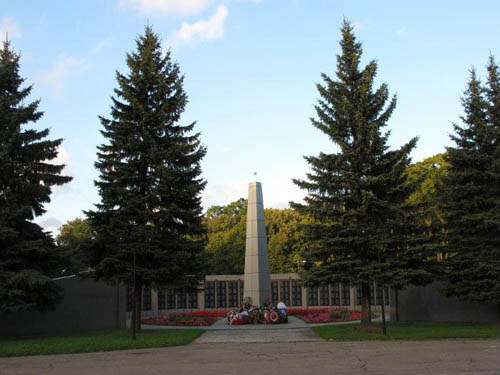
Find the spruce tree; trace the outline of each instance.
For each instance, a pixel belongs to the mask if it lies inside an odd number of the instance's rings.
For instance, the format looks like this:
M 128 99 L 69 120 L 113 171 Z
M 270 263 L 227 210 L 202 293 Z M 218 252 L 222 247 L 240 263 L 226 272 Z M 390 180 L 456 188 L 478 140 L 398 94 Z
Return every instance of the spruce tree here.
M 371 325 L 370 296 L 370 284 L 376 282 L 389 286 L 400 288 L 410 282 L 423 282 L 431 276 L 419 251 L 410 251 L 415 248 L 409 236 L 408 215 L 404 204 L 412 190 L 406 180 L 405 171 L 410 161 L 409 154 L 416 144 L 416 137 L 397 150 L 389 150 L 387 143 L 390 131 L 382 132 L 396 107 L 396 96 L 390 98 L 387 84 L 382 84 L 376 91 L 373 87 L 378 64 L 371 60 L 362 70 L 360 66 L 362 47 L 356 40 L 351 24 L 344 20 L 340 45 L 342 52 L 337 58 L 336 80 L 322 73 L 323 84 L 316 85 L 321 98 L 315 107 L 318 118 L 311 119 L 312 125 L 327 135 L 339 151 L 304 157 L 312 169 L 305 180 L 293 179 L 294 183 L 308 192 L 304 204 L 291 203 L 293 207 L 315 219 L 303 227 L 308 245 L 304 255 L 306 262 L 302 277 L 305 284 L 311 286 L 325 285 L 338 282 L 360 286 L 362 294 L 362 327 Z
M 462 125 L 454 124 L 455 134 L 450 135 L 456 146 L 448 148 L 446 159 L 450 164 L 441 196 L 448 228 L 445 238 L 445 248 L 449 255 L 446 260 L 448 283 L 444 291 L 449 296 L 455 296 L 463 300 L 472 302 L 500 304 L 500 115 L 500 83 L 498 66 L 491 57 L 488 67 L 488 80 L 485 87 L 479 80 L 474 69 L 471 70 L 470 77 L 462 99 L 464 114 L 461 118 Z
M 45 213 L 44 204 L 50 202 L 51 187 L 69 182 L 72 178 L 59 175 L 65 165 L 49 164 L 57 155 L 61 139 L 51 141 L 47 139 L 49 129 L 37 130 L 30 127 L 44 115 L 38 110 L 39 100 L 25 104 L 33 86 L 22 88 L 24 80 L 19 74 L 20 58 L 6 40 L 0 53 L 0 311 L 7 312 L 26 310 L 44 310 L 53 308 L 61 298 L 60 289 L 51 279 L 64 267 L 64 261 L 55 245 L 50 233 L 44 232 L 40 226 L 31 221 L 36 217 Z
M 118 86 L 112 99 L 111 118 L 100 117 L 107 143 L 98 147 L 96 167 L 100 172 L 100 178 L 96 182 L 101 198 L 96 210 L 87 213 L 94 231 L 95 245 L 91 260 L 97 279 L 108 279 L 135 286 L 132 331 L 140 328 L 141 296 L 142 286 L 161 286 L 197 288 L 204 276 L 202 209 L 200 195 L 206 183 L 201 177 L 200 163 L 206 152 L 200 141 L 199 133 L 192 134 L 195 123 L 183 126 L 179 121 L 188 101 L 183 85 L 183 79 L 178 64 L 172 61 L 170 51 L 163 53 L 159 39 L 149 26 L 136 42 L 137 50 L 127 55 L 126 62 L 129 70 L 127 74 L 116 73 Z

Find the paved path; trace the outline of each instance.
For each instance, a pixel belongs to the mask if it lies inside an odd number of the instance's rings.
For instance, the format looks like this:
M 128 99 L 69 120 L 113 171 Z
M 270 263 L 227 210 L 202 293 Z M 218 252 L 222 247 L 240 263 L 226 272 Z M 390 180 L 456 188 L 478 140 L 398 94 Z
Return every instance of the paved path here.
M 500 374 L 500 340 L 442 340 L 438 341 L 376 342 L 305 342 L 289 343 L 207 344 L 195 344 L 179 347 L 67 355 L 7 358 L 0 358 L 0 374 L 4 375 L 68 375 L 104 374 L 129 375 L 136 374 L 147 375 L 170 374 L 188 375 L 234 375 L 278 374 L 295 375 L 312 374 L 316 375 L 329 374 L 382 374 L 386 375 L 401 374 L 407 375 L 418 374 Z
M 250 343 L 293 342 L 320 341 L 322 340 L 310 330 L 308 327 L 322 325 L 330 325 L 333 323 L 317 324 L 308 324 L 294 316 L 289 316 L 289 321 L 285 324 L 270 324 L 266 325 L 262 324 L 255 325 L 251 324 L 247 325 L 237 325 L 231 326 L 226 323 L 226 319 L 220 319 L 211 326 L 201 327 L 207 331 L 194 342 L 199 344 L 218 343 Z M 171 326 L 161 326 L 143 325 L 143 328 L 150 329 L 175 328 Z M 348 322 L 340 322 L 332 324 L 348 324 L 359 323 L 359 321 L 352 321 Z M 193 329 L 193 327 L 174 327 L 182 329 Z M 372 320 L 376 322 L 382 319 L 380 316 Z
M 201 327 L 207 331 L 194 342 L 199 344 L 216 343 L 249 343 L 292 342 L 321 341 L 321 339 L 310 330 L 308 327 L 322 325 L 330 325 L 333 323 L 317 324 L 308 324 L 294 316 L 289 316 L 289 321 L 285 324 L 270 324 L 266 325 L 262 324 L 255 325 L 251 324 L 247 325 L 237 325 L 231 326 L 226 323 L 226 319 L 220 319 L 211 326 Z M 162 326 L 142 325 L 145 329 L 156 328 L 175 328 L 171 326 Z M 359 321 L 353 321 L 349 322 L 340 322 L 332 324 L 348 324 L 359 323 Z M 191 329 L 194 327 L 174 327 L 184 329 Z M 376 322 L 382 319 L 378 317 L 372 320 Z
M 321 339 L 310 330 L 305 322 L 291 315 L 287 324 L 281 324 L 237 325 L 231 326 L 226 323 L 224 319 L 219 320 L 210 327 L 211 329 L 198 338 L 195 342 L 199 344 L 212 343 L 240 343 L 273 342 L 289 342 L 312 341 L 320 341 Z
M 197 329 L 201 328 L 209 331 L 213 330 L 217 331 L 224 330 L 230 331 L 239 330 L 265 330 L 286 329 L 307 328 L 313 325 L 311 325 L 306 323 L 302 320 L 297 318 L 294 316 L 289 316 L 289 321 L 285 324 L 257 324 L 235 325 L 231 326 L 227 324 L 226 318 L 221 318 L 216 321 L 213 325 L 204 327 L 192 327 L 170 326 L 163 326 L 147 325 L 143 324 L 141 328 L 150 329 L 173 329 L 171 328 L 180 329 Z
M 220 319 L 211 326 L 201 328 L 208 330 L 194 342 L 199 344 L 214 343 L 239 343 L 290 342 L 313 341 L 318 341 L 322 340 L 309 329 L 310 325 L 299 319 L 294 316 L 289 316 L 289 321 L 285 324 L 270 324 L 266 325 L 262 324 L 255 325 L 251 324 L 245 325 L 228 325 L 225 319 Z M 174 328 L 170 326 L 154 326 L 142 325 L 145 329 L 154 328 Z M 184 329 L 191 329 L 194 327 L 178 327 Z

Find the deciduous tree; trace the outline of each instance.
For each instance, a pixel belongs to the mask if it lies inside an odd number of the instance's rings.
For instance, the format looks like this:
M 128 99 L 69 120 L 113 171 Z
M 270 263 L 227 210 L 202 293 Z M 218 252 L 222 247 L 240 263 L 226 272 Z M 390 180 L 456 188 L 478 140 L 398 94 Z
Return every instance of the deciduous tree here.
M 247 199 L 240 198 L 240 199 L 225 206 L 213 206 L 208 209 L 204 219 L 204 223 L 207 228 L 207 239 L 206 250 L 209 261 L 209 273 L 214 274 L 242 274 L 244 270 L 246 225 Z
M 77 274 L 82 271 L 86 270 L 90 267 L 88 251 L 91 246 L 92 233 L 92 229 L 88 220 L 78 218 L 68 221 L 66 224 L 62 225 L 56 238 L 56 242 L 61 248 L 61 250 L 69 261 L 69 265 L 64 274 Z

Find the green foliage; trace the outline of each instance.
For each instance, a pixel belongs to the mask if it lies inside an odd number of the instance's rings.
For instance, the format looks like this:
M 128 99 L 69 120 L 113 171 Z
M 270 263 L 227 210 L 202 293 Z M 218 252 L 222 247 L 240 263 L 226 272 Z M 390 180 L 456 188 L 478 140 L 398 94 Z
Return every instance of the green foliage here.
M 420 204 L 424 203 L 430 206 L 435 206 L 439 201 L 439 193 L 443 187 L 443 180 L 448 170 L 449 164 L 445 159 L 445 154 L 441 153 L 425 159 L 421 162 L 414 163 L 409 166 L 406 171 L 409 184 L 418 184 L 418 189 L 411 194 L 408 199 L 408 204 Z
M 191 329 L 187 330 L 175 329 L 161 329 L 155 330 L 149 329 L 137 334 L 137 340 L 132 340 L 127 332 L 123 330 L 100 332 L 81 333 L 72 335 L 46 336 L 41 336 L 22 338 L 0 338 L 0 357 L 10 357 L 17 356 L 83 353 L 120 350 L 163 347 L 185 345 L 190 343 L 206 331 L 199 329 Z
M 442 236 L 447 229 L 443 207 L 440 203 L 441 196 L 444 186 L 444 180 L 450 164 L 445 160 L 447 154 L 437 154 L 433 156 L 425 159 L 421 162 L 414 163 L 407 168 L 406 173 L 409 184 L 418 187 L 410 196 L 407 202 L 411 213 L 410 218 L 414 231 L 414 243 L 418 244 L 422 253 L 427 253 L 430 260 L 441 260 L 447 256 L 441 244 Z M 441 266 L 440 268 L 436 262 L 434 269 L 436 276 L 442 274 Z
M 92 229 L 88 220 L 77 218 L 61 226 L 59 234 L 56 237 L 56 242 L 60 247 L 65 256 L 69 260 L 70 264 L 65 273 L 68 274 L 75 274 L 83 270 L 86 270 L 90 265 L 88 259 L 88 252 L 91 245 L 92 233 Z
M 246 234 L 246 221 L 247 199 L 240 199 L 225 206 L 214 206 L 208 209 L 203 222 L 207 228 L 208 236 L 206 250 L 210 263 L 209 274 L 242 274 L 244 270 L 245 242 Z M 279 273 L 296 272 L 301 261 L 300 253 L 303 246 L 303 239 L 299 227 L 303 219 L 297 212 L 291 209 L 265 209 L 266 228 L 268 239 L 268 250 L 271 273 Z
M 304 225 L 307 247 L 305 257 L 308 263 L 301 279 L 309 286 L 339 282 L 362 285 L 362 314 L 364 324 L 369 324 L 369 282 L 376 281 L 395 287 L 401 287 L 409 283 L 424 282 L 430 279 L 431 274 L 426 270 L 424 257 L 415 250 L 411 241 L 407 200 L 412 192 L 411 186 L 407 181 L 405 171 L 410 162 L 409 154 L 416 144 L 416 137 L 397 150 L 389 150 L 387 143 L 390 132 L 382 132 L 396 107 L 396 97 L 391 98 L 386 84 L 373 88 L 378 63 L 371 61 L 361 70 L 360 63 L 362 51 L 361 44 L 356 41 L 352 26 L 347 22 L 343 22 L 341 43 L 342 53 L 337 56 L 336 80 L 322 73 L 324 84 L 316 85 L 321 98 L 316 106 L 317 119 L 311 119 L 312 125 L 327 135 L 337 147 L 338 152 L 328 153 L 305 157 L 312 170 L 307 176 L 307 180 L 292 180 L 308 193 L 304 204 L 291 204 L 300 212 L 311 216 L 314 222 Z
M 244 268 L 247 201 L 241 197 L 240 199 L 225 206 L 213 206 L 209 208 L 204 218 L 204 223 L 207 228 L 207 233 L 208 239 L 206 247 L 206 251 L 209 259 L 209 273 L 214 274 L 243 274 Z
M 51 280 L 64 266 L 65 262 L 49 233 L 43 231 L 40 226 L 31 221 L 45 212 L 44 205 L 50 201 L 51 187 L 69 182 L 72 178 L 59 175 L 65 165 L 55 165 L 49 162 L 56 158 L 62 139 L 52 141 L 47 139 L 49 132 L 48 128 L 38 131 L 30 127 L 44 115 L 38 109 L 39 101 L 26 103 L 33 87 L 20 88 L 24 81 L 19 74 L 19 57 L 10 46 L 10 42 L 4 42 L 0 55 L 0 250 L 0 311 L 40 310 L 51 309 L 60 299 L 60 288 Z
M 500 202 L 500 77 L 498 64 L 491 57 L 488 66 L 488 80 L 485 86 L 477 77 L 475 70 L 471 70 L 467 87 L 462 98 L 464 114 L 461 118 L 462 125 L 454 124 L 455 133 L 450 137 L 456 145 L 447 149 L 446 161 L 450 163 L 440 196 L 449 230 L 445 235 L 443 240 L 444 248 L 453 255 L 446 260 L 449 283 L 444 293 L 469 301 L 485 303 L 500 303 L 500 218 L 499 214 Z
M 183 85 L 183 79 L 178 64 L 172 61 L 170 51 L 162 51 L 160 40 L 150 27 L 145 27 L 145 34 L 136 39 L 137 50 L 127 55 L 126 61 L 129 70 L 127 74 L 116 73 L 118 86 L 112 99 L 111 118 L 100 117 L 107 143 L 98 147 L 96 167 L 101 173 L 96 183 L 101 199 L 96 211 L 89 211 L 88 215 L 95 237 L 91 261 L 96 278 L 132 283 L 134 273 L 139 294 L 134 297 L 139 302 L 141 285 L 175 286 L 196 288 L 204 277 L 205 267 L 203 253 L 204 245 L 202 220 L 201 193 L 206 183 L 201 177 L 200 163 L 206 152 L 200 141 L 199 133 L 193 133 L 195 123 L 182 126 L 179 122 L 188 100 Z
M 304 221 L 304 217 L 299 214 L 296 210 L 290 209 L 265 209 L 266 228 L 268 239 L 268 248 L 270 269 L 272 273 L 282 273 L 297 272 L 300 267 L 302 262 L 302 258 L 301 254 L 304 247 L 304 241 L 303 234 L 300 230 L 300 226 Z

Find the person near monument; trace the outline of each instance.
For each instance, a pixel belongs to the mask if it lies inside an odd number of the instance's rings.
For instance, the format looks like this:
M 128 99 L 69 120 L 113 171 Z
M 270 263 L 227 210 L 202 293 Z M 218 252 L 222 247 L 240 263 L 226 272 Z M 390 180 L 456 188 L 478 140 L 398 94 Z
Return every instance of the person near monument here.
M 286 311 L 286 306 L 284 302 L 282 301 L 280 301 L 277 305 L 277 310 L 280 317 L 285 318 L 287 314 Z

